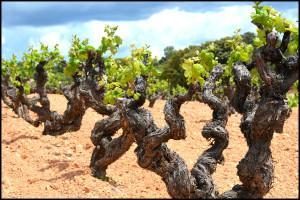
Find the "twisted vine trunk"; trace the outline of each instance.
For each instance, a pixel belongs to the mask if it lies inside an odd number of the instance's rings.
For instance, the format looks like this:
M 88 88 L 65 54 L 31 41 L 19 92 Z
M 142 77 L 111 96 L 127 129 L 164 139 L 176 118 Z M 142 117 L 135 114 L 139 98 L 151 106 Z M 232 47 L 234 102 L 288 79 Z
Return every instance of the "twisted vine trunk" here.
M 64 111 L 63 115 L 61 115 L 55 111 L 50 111 L 50 102 L 47 96 L 46 89 L 45 85 L 48 79 L 47 73 L 44 69 L 45 62 L 43 62 L 38 64 L 36 68 L 35 80 L 37 85 L 36 90 L 38 94 L 38 98 L 36 98 L 34 102 L 31 102 L 31 110 L 39 115 L 37 121 L 40 123 L 44 123 L 44 129 L 43 134 L 48 135 L 57 135 L 62 134 L 68 131 L 76 131 L 80 129 L 82 118 L 86 110 L 83 98 L 80 96 L 79 91 L 80 79 L 75 75 L 73 78 L 75 83 L 71 86 L 63 87 L 63 93 L 68 101 L 66 110 Z M 38 100 L 41 106 L 36 105 L 36 100 Z
M 250 66 L 257 66 L 261 78 L 264 82 L 260 88 L 260 99 L 255 99 L 254 91 L 250 89 L 250 74 L 246 67 L 242 65 L 238 65 L 234 66 L 235 81 L 237 86 L 237 91 L 235 97 L 235 109 L 243 115 L 240 127 L 246 139 L 249 148 L 244 158 L 239 163 L 237 167 L 239 177 L 243 185 L 237 185 L 233 187 L 231 191 L 225 192 L 221 197 L 236 198 L 261 198 L 271 190 L 274 177 L 274 167 L 272 161 L 272 155 L 270 147 L 271 142 L 274 132 L 282 133 L 285 120 L 290 116 L 291 109 L 289 108 L 287 103 L 286 94 L 295 81 L 298 80 L 299 66 L 298 54 L 295 56 L 284 57 L 283 54 L 287 49 L 290 37 L 290 32 L 286 31 L 283 36 L 282 42 L 279 48 L 275 47 L 276 41 L 274 41 L 273 33 L 267 34 L 267 44 L 254 52 L 254 59 Z M 268 61 L 275 65 L 275 71 L 268 70 Z
M 108 117 L 104 119 L 97 122 L 96 123 L 92 131 L 91 138 L 92 142 L 95 146 L 91 157 L 90 166 L 93 176 L 96 177 L 101 178 L 106 176 L 106 170 L 109 164 L 110 164 L 116 160 L 128 150 L 130 146 L 133 142 L 131 138 L 126 137 L 126 134 L 124 134 L 118 138 L 112 140 L 112 136 L 121 128 L 120 115 L 118 111 L 117 111 Z
M 109 117 L 102 120 L 96 122 L 95 126 L 92 131 L 91 139 L 95 147 L 93 151 L 90 163 L 90 166 L 93 176 L 99 178 L 104 178 L 106 175 L 106 170 L 108 166 L 122 156 L 130 147 L 136 139 L 134 134 L 128 129 L 126 129 L 124 123 L 122 125 L 120 108 L 115 110 Z M 146 80 L 142 77 L 138 77 L 135 81 L 135 85 L 134 92 L 141 94 L 138 100 L 129 99 L 128 104 L 128 110 L 138 111 L 141 116 L 144 110 L 137 109 L 144 104 L 146 97 Z M 112 139 L 112 137 L 121 127 L 124 130 L 121 136 L 117 138 Z
M 141 167 L 152 171 L 161 176 L 167 187 L 169 194 L 173 197 L 183 198 L 187 196 L 193 188 L 190 180 L 191 178 L 187 167 L 183 159 L 176 153 L 169 149 L 165 143 L 170 139 L 174 139 L 178 140 L 186 137 L 184 121 L 183 117 L 179 113 L 180 108 L 183 103 L 191 98 L 192 90 L 190 90 L 188 94 L 175 97 L 167 101 L 164 109 L 165 117 L 167 124 L 164 128 L 159 129 L 154 123 L 149 111 L 143 110 L 145 114 L 141 115 L 132 111 L 128 112 L 128 109 L 123 109 L 123 116 L 124 124 L 136 135 L 138 147 L 134 150 L 138 158 L 138 163 Z
M 105 115 L 110 115 L 117 109 L 113 106 L 107 106 L 102 103 L 104 90 L 97 88 L 97 77 L 103 73 L 100 69 L 97 71 L 93 69 L 92 62 L 96 55 L 89 53 L 87 64 L 83 68 L 86 73 L 85 77 L 81 78 L 76 74 L 72 75 L 74 81 L 73 85 L 62 88 L 63 93 L 68 101 L 66 109 L 62 115 L 56 112 L 50 110 L 50 102 L 47 96 L 46 84 L 48 79 L 48 75 L 44 68 L 48 61 L 42 61 L 37 65 L 34 77 L 36 84 L 35 92 L 39 95 L 37 97 L 29 98 L 24 94 L 24 89 L 22 86 L 15 88 L 9 85 L 8 77 L 2 77 L 2 81 L 1 85 L 2 89 L 2 98 L 7 105 L 13 109 L 16 114 L 24 119 L 31 124 L 37 127 L 42 123 L 44 123 L 44 129 L 43 134 L 54 135 L 58 135 L 70 131 L 76 131 L 80 129 L 83 116 L 86 110 L 90 107 L 100 114 Z M 29 109 L 38 115 L 36 120 L 31 119 L 29 115 Z M 100 62 L 102 57 L 96 59 L 99 68 L 103 68 L 103 62 Z M 40 102 L 40 106 L 36 104 Z
M 285 96 L 288 90 L 298 78 L 298 56 L 291 56 L 284 60 L 281 67 L 285 67 L 285 70 L 278 74 L 270 73 L 272 85 L 267 84 L 263 84 L 260 90 L 260 99 L 256 100 L 250 87 L 250 74 L 246 67 L 242 65 L 238 65 L 234 66 L 235 81 L 237 86 L 237 89 L 235 97 L 237 100 L 235 105 L 237 110 L 243 115 L 240 127 L 246 139 L 249 148 L 244 158 L 239 163 L 237 167 L 238 171 L 238 175 L 242 184 L 234 186 L 231 191 L 226 192 L 220 197 L 229 198 L 261 198 L 268 193 L 272 186 L 274 175 L 274 168 L 272 160 L 272 153 L 270 147 L 274 132 L 282 133 L 284 123 L 290 115 L 291 110 L 288 106 L 287 101 Z
M 228 110 L 228 105 L 221 103 L 221 101 L 211 93 L 215 86 L 214 82 L 217 80 L 222 73 L 221 65 L 214 68 L 213 75 L 208 79 L 214 83 L 205 83 L 203 99 L 207 103 L 214 109 L 213 122 L 207 125 L 202 134 L 207 138 L 213 138 L 215 141 L 211 148 L 206 151 L 200 156 L 191 173 L 189 171 L 183 159 L 175 152 L 169 149 L 165 143 L 170 139 L 180 140 L 186 138 L 186 131 L 183 117 L 179 114 L 181 105 L 185 102 L 192 99 L 192 95 L 196 92 L 196 88 L 191 86 L 187 94 L 174 97 L 167 101 L 164 109 L 165 119 L 167 124 L 164 128 L 159 128 L 155 125 L 150 112 L 144 109 L 131 109 L 126 105 L 126 101 L 120 104 L 121 120 L 123 127 L 129 134 L 133 134 L 138 145 L 135 151 L 138 158 L 138 163 L 141 167 L 152 171 L 161 176 L 167 187 L 169 195 L 174 198 L 195 198 L 216 197 L 214 186 L 211 175 L 215 170 L 217 164 L 223 160 L 222 151 L 227 147 L 228 141 L 228 136 L 227 132 L 224 128 L 227 122 Z
M 192 176 L 195 177 L 197 188 L 196 198 L 213 198 L 217 196 L 217 191 L 215 190 L 215 186 L 213 182 L 212 175 L 216 170 L 217 164 L 224 162 L 223 152 L 227 147 L 229 142 L 229 138 L 227 130 L 225 128 L 228 120 L 229 108 L 229 102 L 224 102 L 216 96 L 215 96 L 213 92 L 216 86 L 215 84 L 218 79 L 222 74 L 223 70 L 221 65 L 217 65 L 217 66 L 213 68 L 211 75 L 206 81 L 204 86 L 203 95 L 202 99 L 204 103 L 208 104 L 213 111 L 213 118 L 211 122 L 209 122 L 203 127 L 202 134 L 203 137 L 209 140 L 213 139 L 212 146 L 204 152 L 198 159 L 191 172 Z
M 14 111 L 18 116 L 22 118 L 27 122 L 36 127 L 40 124 L 39 123 L 31 118 L 30 114 L 29 113 L 30 105 L 29 101 L 24 92 L 24 88 L 21 86 L 17 87 L 17 88 L 10 85 L 9 82 L 9 77 L 7 76 L 2 76 L 1 79 L 1 97 L 4 103 Z
M 1 97 L 3 101 L 8 107 L 13 108 L 13 96 L 16 96 L 16 92 L 17 94 L 16 88 L 12 87 L 9 83 L 9 76 L 1 76 Z

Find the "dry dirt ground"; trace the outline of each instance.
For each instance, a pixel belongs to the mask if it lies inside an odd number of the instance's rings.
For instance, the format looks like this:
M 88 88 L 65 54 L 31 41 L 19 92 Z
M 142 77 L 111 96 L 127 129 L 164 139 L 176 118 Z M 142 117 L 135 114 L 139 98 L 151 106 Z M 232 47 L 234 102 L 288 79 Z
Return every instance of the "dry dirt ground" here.
M 90 176 L 89 164 L 93 146 L 89 138 L 95 122 L 103 117 L 89 108 L 83 118 L 81 129 L 76 132 L 69 132 L 63 135 L 55 137 L 42 135 L 43 127 L 35 128 L 19 118 L 2 102 L 2 139 L 1 143 L 2 149 L 2 180 L 1 185 L 2 197 L 45 197 L 86 198 L 90 197 L 99 198 L 170 198 L 166 190 L 166 186 L 158 175 L 139 167 L 134 152 L 136 145 L 132 146 L 128 152 L 108 168 L 107 174 L 111 179 L 107 182 L 97 179 Z M 283 133 L 274 135 L 271 145 L 275 167 L 275 174 L 274 187 L 265 197 L 286 198 L 298 198 L 298 108 L 294 108 L 290 117 L 285 124 Z M 211 119 L 212 111 L 207 105 L 196 102 L 190 102 L 183 105 L 181 112 L 186 119 L 187 137 L 184 141 L 169 141 L 168 146 L 183 157 L 190 169 L 199 155 L 210 145 L 201 135 L 202 128 L 207 121 Z M 235 114 L 229 118 L 227 126 L 230 136 L 230 142 L 228 147 L 224 152 L 226 164 L 218 166 L 213 178 L 221 193 L 228 190 L 235 184 L 239 183 L 236 166 L 246 153 L 247 147 L 245 140 L 239 128 L 241 115 Z M 154 108 L 147 108 L 151 111 L 158 126 L 162 127 L 165 123 L 163 113 L 164 100 L 156 101 Z M 60 95 L 49 95 L 51 103 L 51 109 L 63 113 L 66 107 L 66 99 Z

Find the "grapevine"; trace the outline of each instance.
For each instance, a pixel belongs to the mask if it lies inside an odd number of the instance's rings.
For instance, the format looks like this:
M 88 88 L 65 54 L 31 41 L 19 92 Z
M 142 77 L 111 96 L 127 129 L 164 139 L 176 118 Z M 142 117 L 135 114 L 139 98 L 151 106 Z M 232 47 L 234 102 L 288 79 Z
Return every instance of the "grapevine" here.
M 161 177 L 166 186 L 168 194 L 173 198 L 263 198 L 273 186 L 274 172 L 272 154 L 270 146 L 274 133 L 282 133 L 284 124 L 292 111 L 291 107 L 298 106 L 298 74 L 299 70 L 298 47 L 298 30 L 294 24 L 281 16 L 275 9 L 255 3 L 252 15 L 252 23 L 257 26 L 257 36 L 254 40 L 254 45 L 244 43 L 240 30 L 236 30 L 233 37 L 225 41 L 230 50 L 225 62 L 221 64 L 214 52 L 216 47 L 213 42 L 205 48 L 184 55 L 181 67 L 188 86 L 172 84 L 162 76 L 162 69 L 153 56 L 149 45 L 139 46 L 131 45 L 131 54 L 122 58 L 115 58 L 123 41 L 117 34 L 118 27 L 106 25 L 99 46 L 93 47 L 86 38 L 82 40 L 75 34 L 72 39 L 67 61 L 60 53 L 58 44 L 51 49 L 46 45 L 41 43 L 39 48 L 30 47 L 20 60 L 14 55 L 8 60 L 2 59 L 1 95 L 4 103 L 20 117 L 35 127 L 43 125 L 43 134 L 56 135 L 79 130 L 87 109 L 91 108 L 106 117 L 96 122 L 91 132 L 91 140 L 94 146 L 90 161 L 91 176 L 107 181 L 107 168 L 124 154 L 135 144 L 134 152 L 139 166 L 144 169 L 152 171 Z M 208 148 L 200 155 L 190 170 L 182 157 L 168 147 L 167 142 L 171 140 L 184 140 L 187 136 L 185 119 L 180 110 L 183 104 L 195 99 L 208 105 L 212 111 L 212 118 L 203 126 L 201 133 L 204 138 L 211 142 Z M 241 182 L 223 193 L 219 193 L 215 184 L 213 175 L 219 165 L 225 162 L 224 151 L 229 145 L 229 133 L 226 126 L 233 109 L 241 115 L 240 129 L 247 142 L 248 150 L 244 157 L 237 165 L 237 174 Z M 67 101 L 67 106 L 63 114 L 51 109 L 47 88 L 53 88 L 62 92 Z M 158 128 L 151 113 L 144 105 L 148 98 L 149 107 L 153 107 L 155 100 L 161 98 L 166 100 L 163 112 L 166 125 Z M 174 49 L 169 47 L 166 56 L 171 56 Z M 278 33 L 282 33 L 283 37 L 280 42 Z M 30 92 L 34 93 L 33 97 L 27 96 Z M 33 117 L 30 112 L 35 113 L 37 117 Z M 121 134 L 114 136 L 121 129 Z

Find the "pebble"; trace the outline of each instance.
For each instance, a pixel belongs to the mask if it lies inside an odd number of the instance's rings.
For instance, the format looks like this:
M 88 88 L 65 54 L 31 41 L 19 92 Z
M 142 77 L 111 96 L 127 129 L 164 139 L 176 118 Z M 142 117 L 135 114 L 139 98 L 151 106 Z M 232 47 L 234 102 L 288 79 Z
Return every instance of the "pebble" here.
M 77 168 L 79 168 L 80 167 L 78 163 L 74 163 L 74 167 Z
M 35 150 L 31 147 L 29 147 L 28 149 L 29 151 L 33 151 Z
M 71 157 L 72 155 L 72 151 L 71 150 L 67 150 L 65 154 L 67 157 Z
M 113 187 L 112 190 L 119 193 L 122 193 L 122 191 L 115 187 Z
M 61 155 L 61 153 L 59 152 L 54 152 L 54 155 L 57 156 Z
M 89 149 L 93 146 L 92 145 L 88 143 L 88 144 L 85 145 L 85 150 Z
M 50 188 L 50 185 L 46 185 L 45 188 L 47 190 L 51 189 Z
M 11 184 L 10 180 L 7 178 L 3 180 L 2 179 L 2 184 L 8 186 L 12 185 Z
M 86 187 L 84 187 L 84 191 L 85 193 L 89 193 L 90 191 L 90 189 Z
M 72 157 L 67 157 L 66 160 L 71 161 L 73 161 Z
M 59 147 L 61 147 L 62 144 L 61 143 L 57 143 L 55 144 L 54 145 L 54 146 Z
M 80 144 L 76 146 L 76 152 L 82 152 L 83 150 L 83 146 Z
M 60 138 L 64 139 L 62 140 L 67 140 L 69 138 L 65 136 L 64 136 Z
M 55 190 L 59 189 L 58 188 L 58 186 L 54 185 L 50 185 L 51 188 Z
M 30 184 L 34 183 L 36 181 L 33 179 L 29 179 L 26 181 Z

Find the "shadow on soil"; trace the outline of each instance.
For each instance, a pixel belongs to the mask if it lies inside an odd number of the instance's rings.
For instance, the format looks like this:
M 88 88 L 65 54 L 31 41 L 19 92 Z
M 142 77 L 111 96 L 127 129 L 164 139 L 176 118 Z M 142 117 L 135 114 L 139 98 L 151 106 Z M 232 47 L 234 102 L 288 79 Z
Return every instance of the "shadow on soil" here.
M 15 142 L 21 139 L 27 139 L 36 140 L 40 138 L 36 136 L 31 136 L 21 135 L 9 141 L 5 140 L 2 141 L 7 145 L 11 145 L 10 144 Z

